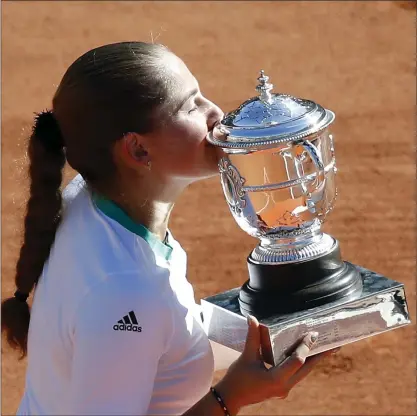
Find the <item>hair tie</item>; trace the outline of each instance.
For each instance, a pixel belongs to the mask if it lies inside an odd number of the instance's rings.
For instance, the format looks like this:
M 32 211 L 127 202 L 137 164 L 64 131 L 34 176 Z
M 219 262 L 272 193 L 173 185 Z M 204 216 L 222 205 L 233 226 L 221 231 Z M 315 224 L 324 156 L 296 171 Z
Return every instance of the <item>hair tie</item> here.
M 16 290 L 14 294 L 14 297 L 20 301 L 22 302 L 26 302 L 29 296 L 29 295 L 18 290 Z
M 53 151 L 57 151 L 62 150 L 65 146 L 64 140 L 59 126 L 57 121 L 52 111 L 51 110 L 47 110 L 40 113 L 36 114 L 35 121 L 33 129 L 33 133 L 35 137 L 39 140 L 46 149 Z

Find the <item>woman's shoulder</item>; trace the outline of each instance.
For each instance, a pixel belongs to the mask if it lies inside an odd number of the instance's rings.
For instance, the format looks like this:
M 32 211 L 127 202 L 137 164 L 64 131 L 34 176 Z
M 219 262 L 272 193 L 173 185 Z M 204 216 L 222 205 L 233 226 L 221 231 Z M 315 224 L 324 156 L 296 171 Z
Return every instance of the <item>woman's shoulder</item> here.
M 92 302 L 106 304 L 108 307 L 121 305 L 136 304 L 142 308 L 151 310 L 155 309 L 155 305 L 158 305 L 158 309 L 161 309 L 160 305 L 169 303 L 169 293 L 149 276 L 145 275 L 147 270 L 127 270 L 121 269 L 120 271 L 110 273 L 97 279 L 84 293 L 84 297 L 88 303 Z

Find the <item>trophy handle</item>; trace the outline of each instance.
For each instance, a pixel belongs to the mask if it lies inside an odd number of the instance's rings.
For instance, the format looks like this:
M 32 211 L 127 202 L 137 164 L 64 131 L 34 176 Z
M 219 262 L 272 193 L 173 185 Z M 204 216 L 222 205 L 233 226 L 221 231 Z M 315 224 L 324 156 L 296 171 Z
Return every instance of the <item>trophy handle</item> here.
M 312 160 L 316 168 L 316 177 L 314 181 L 316 185 L 316 191 L 319 190 L 320 199 L 325 188 L 325 180 L 326 182 L 325 173 L 325 169 L 323 161 L 319 150 L 313 143 L 308 140 L 304 140 L 299 143 L 306 151 Z M 306 199 L 307 206 L 311 213 L 315 213 L 316 211 L 315 205 L 316 201 L 312 198 L 312 194 L 307 191 L 307 201 Z

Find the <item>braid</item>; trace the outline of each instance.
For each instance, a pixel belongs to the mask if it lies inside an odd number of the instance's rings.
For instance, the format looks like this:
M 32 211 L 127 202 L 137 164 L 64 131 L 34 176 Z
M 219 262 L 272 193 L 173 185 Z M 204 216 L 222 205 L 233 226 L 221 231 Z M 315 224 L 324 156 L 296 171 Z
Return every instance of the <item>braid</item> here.
M 59 127 L 52 112 L 48 111 L 37 115 L 28 148 L 29 161 L 30 191 L 24 224 L 24 240 L 17 263 L 15 280 L 17 289 L 13 297 L 5 300 L 2 304 L 2 328 L 6 333 L 9 344 L 14 348 L 20 349 L 22 356 L 26 355 L 27 347 L 27 339 L 30 317 L 30 308 L 26 301 L 30 293 L 36 285 L 42 272 L 45 263 L 49 256 L 61 218 L 61 211 L 62 201 L 60 189 L 62 178 L 62 170 L 66 162 L 63 139 Z

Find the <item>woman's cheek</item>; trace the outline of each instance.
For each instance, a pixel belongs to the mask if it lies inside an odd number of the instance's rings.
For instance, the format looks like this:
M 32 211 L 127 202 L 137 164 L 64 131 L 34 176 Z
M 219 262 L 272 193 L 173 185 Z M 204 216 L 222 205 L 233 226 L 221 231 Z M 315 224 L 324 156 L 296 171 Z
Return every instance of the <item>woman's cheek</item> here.
M 205 138 L 207 134 L 207 127 L 205 123 L 203 123 L 199 120 L 194 120 L 188 123 L 186 127 L 182 131 L 182 137 L 189 143 L 193 143 L 198 144 L 202 142 Z

